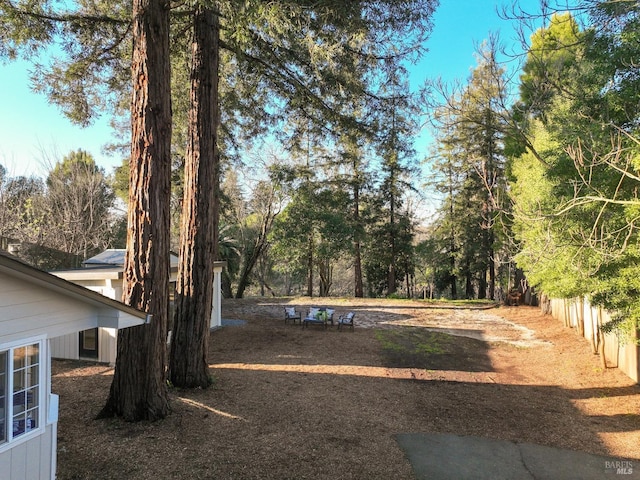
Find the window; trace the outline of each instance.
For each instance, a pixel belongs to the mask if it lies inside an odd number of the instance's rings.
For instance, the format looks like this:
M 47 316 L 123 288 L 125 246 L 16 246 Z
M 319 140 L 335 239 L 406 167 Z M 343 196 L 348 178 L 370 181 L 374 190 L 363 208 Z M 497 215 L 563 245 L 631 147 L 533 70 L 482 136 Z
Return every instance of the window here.
M 87 330 L 79 333 L 79 356 L 82 358 L 87 358 L 98 359 L 98 339 L 99 337 L 98 328 Z
M 41 383 L 41 342 L 29 344 L 0 351 L 0 444 L 9 442 L 39 427 L 41 415 L 40 395 Z
M 8 389 L 7 382 L 7 352 L 5 351 L 0 352 L 0 444 L 7 441 L 7 435 L 6 428 L 7 408 L 6 393 Z

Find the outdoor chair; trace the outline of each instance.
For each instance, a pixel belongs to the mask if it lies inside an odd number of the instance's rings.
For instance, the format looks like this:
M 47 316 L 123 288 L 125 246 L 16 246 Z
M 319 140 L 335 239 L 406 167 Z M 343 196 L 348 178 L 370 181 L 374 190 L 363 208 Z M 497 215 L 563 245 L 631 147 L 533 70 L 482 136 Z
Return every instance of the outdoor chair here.
M 355 314 L 354 312 L 350 312 L 345 315 L 341 315 L 338 320 L 337 322 L 338 326 L 338 330 L 340 330 L 342 326 L 346 326 L 351 328 L 352 332 L 354 329 L 354 320 Z
M 326 309 L 327 317 L 327 323 L 331 322 L 331 325 L 334 325 L 334 318 L 333 318 L 335 311 L 336 310 L 328 308 Z
M 296 320 L 301 321 L 301 314 L 296 311 L 295 307 L 286 307 L 284 308 L 285 312 L 285 324 L 290 320 L 292 320 L 295 325 Z
M 304 328 L 311 324 L 322 325 L 326 329 L 327 326 L 328 314 L 325 308 L 311 307 L 308 312 L 307 316 L 302 320 L 302 327 Z

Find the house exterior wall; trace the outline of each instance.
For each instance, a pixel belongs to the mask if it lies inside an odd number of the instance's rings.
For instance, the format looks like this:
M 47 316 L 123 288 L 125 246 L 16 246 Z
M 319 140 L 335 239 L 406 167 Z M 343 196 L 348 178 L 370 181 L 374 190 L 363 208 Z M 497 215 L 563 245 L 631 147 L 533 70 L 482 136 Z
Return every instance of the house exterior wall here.
M 41 378 L 39 398 L 40 413 L 36 422 L 43 427 L 24 435 L 24 438 L 16 439 L 12 442 L 0 445 L 0 480 L 55 480 L 57 451 L 58 396 L 51 393 L 51 368 L 50 345 L 49 341 L 43 340 L 40 352 Z M 25 339 L 26 344 L 34 340 Z
M 4 428 L 0 448 L 0 480 L 55 480 L 56 463 L 58 410 L 58 396 L 51 393 L 51 339 L 98 327 L 125 328 L 150 322 L 153 318 L 145 313 L 99 295 L 43 272 L 0 252 L 0 349 L 3 353 L 3 388 L 7 390 L 3 396 L 2 411 Z M 17 386 L 18 390 L 15 397 L 13 389 Z
M 103 363 L 115 364 L 117 348 L 117 330 L 112 328 L 98 328 L 98 358 L 93 360 Z M 52 358 L 79 360 L 79 337 L 77 332 L 52 339 L 51 344 Z M 119 300 L 122 296 L 122 280 L 106 280 L 90 280 L 74 281 L 74 282 L 99 293 L 109 298 Z
M 46 426 L 43 433 L 17 445 L 6 451 L 0 453 L 0 478 L 4 480 L 8 479 L 13 480 L 51 480 L 55 479 L 55 473 L 56 463 L 55 461 L 57 422 Z M 8 474 L 8 478 L 4 476 Z
M 121 300 L 123 292 L 123 282 L 121 278 L 97 278 L 100 273 L 99 269 L 95 272 L 96 278 L 89 277 L 91 269 L 87 268 L 80 270 L 83 274 L 82 278 L 78 278 L 78 271 L 73 272 L 74 276 L 70 275 L 66 272 L 52 272 L 52 273 L 108 297 L 117 300 Z M 102 363 L 115 364 L 117 348 L 117 330 L 106 328 L 98 328 L 98 356 L 95 360 Z M 77 360 L 81 359 L 79 355 L 79 339 L 77 333 L 73 333 L 52 340 L 51 345 L 53 358 Z M 213 302 L 210 323 L 210 328 L 221 327 L 221 300 L 222 296 L 221 287 L 221 276 L 222 270 L 227 263 L 217 261 L 214 267 L 213 296 Z M 177 278 L 175 273 L 171 273 L 170 282 L 175 283 Z
M 79 342 L 78 333 L 73 333 L 51 339 L 51 350 L 53 358 L 57 358 L 75 360 L 79 360 Z
M 213 298 L 211 318 L 210 324 L 210 328 L 216 328 L 222 326 L 221 319 L 221 297 L 222 299 L 221 280 L 222 266 L 214 266 L 213 293 Z
M 98 359 L 87 359 L 102 363 L 115 364 L 117 347 L 117 330 L 112 328 L 98 328 Z M 51 347 L 52 357 L 60 359 L 80 360 L 79 349 L 79 337 L 78 333 L 73 333 L 51 339 Z
M 98 340 L 99 344 L 98 355 L 98 361 L 110 364 L 111 365 L 115 365 L 117 348 L 117 329 L 109 328 L 98 328 Z
M 0 275 L 0 344 L 45 334 L 49 338 L 92 328 L 96 326 L 96 309 L 87 304 L 83 304 L 79 302 L 70 302 L 68 298 L 47 289 L 16 278 L 8 278 Z

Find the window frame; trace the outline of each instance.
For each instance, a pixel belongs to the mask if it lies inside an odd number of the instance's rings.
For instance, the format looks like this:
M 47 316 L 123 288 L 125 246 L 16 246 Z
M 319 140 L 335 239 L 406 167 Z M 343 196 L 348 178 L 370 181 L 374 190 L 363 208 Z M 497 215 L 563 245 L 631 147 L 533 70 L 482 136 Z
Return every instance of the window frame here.
M 46 407 L 45 398 L 47 387 L 46 373 L 48 369 L 45 337 L 39 336 L 3 344 L 0 344 L 0 353 L 6 353 L 5 365 L 6 369 L 4 384 L 0 386 L 5 389 L 3 418 L 5 431 L 4 439 L 0 440 L 0 453 L 10 449 L 15 446 L 43 433 L 45 429 L 45 411 Z M 14 359 L 14 352 L 21 348 L 29 347 L 34 345 L 38 347 L 36 384 L 32 380 L 28 385 L 24 385 L 24 394 L 28 396 L 27 389 L 35 389 L 36 393 L 33 399 L 33 406 L 29 409 L 38 411 L 34 419 L 36 423 L 35 427 L 29 428 L 25 425 L 24 431 L 14 436 L 13 425 L 15 413 L 14 396 L 14 377 L 16 371 L 35 366 L 36 364 L 15 368 Z

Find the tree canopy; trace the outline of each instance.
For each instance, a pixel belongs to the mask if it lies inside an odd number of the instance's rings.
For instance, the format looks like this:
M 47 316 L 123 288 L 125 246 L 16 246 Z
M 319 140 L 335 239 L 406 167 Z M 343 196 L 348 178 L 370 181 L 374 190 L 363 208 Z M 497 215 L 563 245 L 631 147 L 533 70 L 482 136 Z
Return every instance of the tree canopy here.
M 358 121 L 367 127 L 375 123 L 377 107 L 386 100 L 380 89 L 385 76 L 398 71 L 425 52 L 426 39 L 432 27 L 431 17 L 437 4 L 435 0 L 400 1 L 396 0 L 340 2 L 329 0 L 311 2 L 286 0 L 273 2 L 226 0 L 227 1 L 175 3 L 171 11 L 171 31 L 172 61 L 175 65 L 172 86 L 176 118 L 186 118 L 188 43 L 192 8 L 199 3 L 210 6 L 220 21 L 221 134 L 229 154 L 244 141 L 250 141 L 270 127 L 282 126 L 293 115 L 308 118 L 319 132 L 331 132 L 338 123 L 356 121 L 343 106 L 358 98 L 371 107 Z M 0 5 L 5 27 L 1 34 L 0 56 L 7 58 L 24 57 L 34 62 L 32 85 L 41 91 L 72 120 L 82 125 L 90 123 L 98 114 L 126 115 L 131 85 L 128 72 L 131 59 L 131 2 L 37 2 L 2 0 Z M 296 128 L 272 130 L 295 144 L 299 136 Z M 174 148 L 183 149 L 184 128 L 176 128 Z
M 514 227 L 520 250 L 515 258 L 531 280 L 547 295 L 567 297 L 588 296 L 594 304 L 609 308 L 616 318 L 605 329 L 618 328 L 629 331 L 639 326 L 640 308 L 636 293 L 638 230 L 638 109 L 637 32 L 640 10 L 636 2 L 585 2 L 580 4 L 589 21 L 580 29 L 571 14 L 555 15 L 531 37 L 531 45 L 522 77 L 521 103 L 527 128 L 539 155 L 545 158 L 545 168 L 532 164 L 531 155 L 527 153 L 513 159 L 511 192 L 514 205 Z

